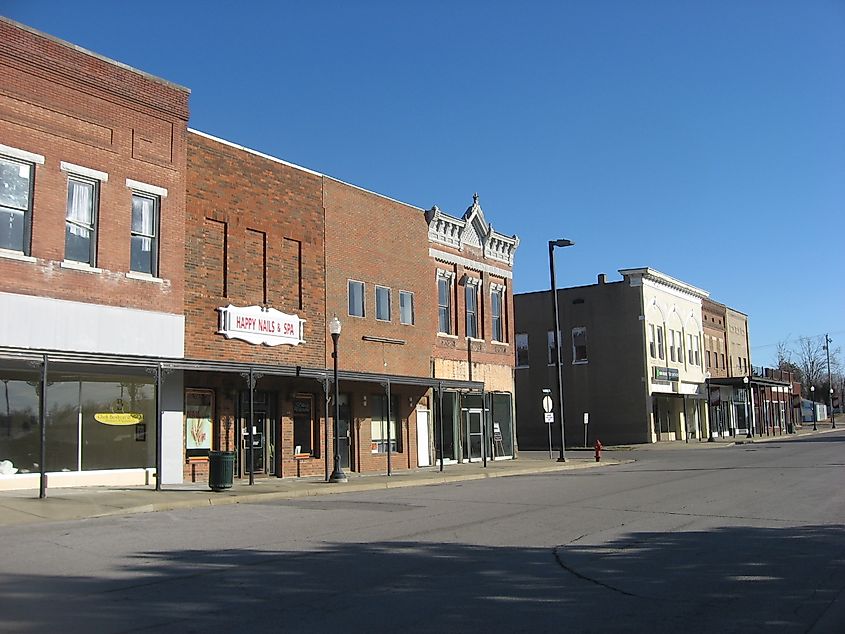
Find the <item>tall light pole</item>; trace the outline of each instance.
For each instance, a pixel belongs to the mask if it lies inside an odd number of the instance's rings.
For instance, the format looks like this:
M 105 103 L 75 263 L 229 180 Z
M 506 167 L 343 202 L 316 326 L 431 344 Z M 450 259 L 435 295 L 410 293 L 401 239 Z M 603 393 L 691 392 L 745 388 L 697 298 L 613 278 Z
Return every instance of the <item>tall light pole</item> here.
M 833 429 L 836 429 L 835 416 L 833 409 L 832 400 L 834 391 L 832 385 L 831 377 L 830 354 L 830 344 L 832 341 L 828 334 L 825 334 L 825 345 L 824 345 L 827 355 L 827 369 L 829 390 L 828 405 Z
M 555 271 L 554 247 L 566 247 L 573 246 L 574 242 L 564 239 L 548 241 L 549 251 L 550 277 L 553 305 L 553 328 L 555 348 L 555 365 L 557 380 L 558 398 L 561 438 L 560 452 L 558 462 L 566 462 L 565 451 L 564 406 L 560 352 L 559 317 L 557 290 Z
M 810 386 L 811 397 L 812 403 L 813 427 L 813 431 L 817 431 L 817 417 L 815 400 L 814 396 L 815 390 L 815 386 Z
M 745 389 L 745 421 L 747 433 L 746 437 L 751 439 L 753 435 L 751 422 L 749 418 L 750 385 L 750 381 L 747 375 L 743 377 L 743 382 Z
M 328 482 L 335 483 L 340 483 L 347 482 L 348 479 L 340 463 L 339 415 L 340 408 L 339 403 L 338 364 L 338 342 L 341 331 L 341 321 L 335 316 L 330 321 L 329 328 L 333 344 L 333 350 L 332 355 L 333 361 L 334 383 L 334 422 L 333 426 L 334 440 L 334 454 L 333 469 Z

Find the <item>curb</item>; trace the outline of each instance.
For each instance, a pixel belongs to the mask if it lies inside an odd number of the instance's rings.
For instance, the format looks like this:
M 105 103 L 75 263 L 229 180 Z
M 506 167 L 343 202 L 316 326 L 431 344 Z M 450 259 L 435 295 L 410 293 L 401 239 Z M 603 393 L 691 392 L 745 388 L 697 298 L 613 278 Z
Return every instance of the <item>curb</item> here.
M 319 486 L 283 491 L 270 491 L 258 493 L 237 494 L 233 493 L 211 496 L 198 496 L 192 499 L 149 504 L 106 511 L 85 516 L 85 518 L 105 517 L 174 510 L 255 503 L 259 502 L 363 492 L 372 490 L 405 488 L 421 486 L 428 486 L 512 476 L 533 475 L 633 463 L 636 460 L 609 460 L 599 463 L 587 463 L 552 465 L 540 467 L 528 467 L 502 472 L 493 472 L 445 475 L 412 479 L 402 479 L 373 482 L 348 483 L 340 487 Z M 321 481 L 319 485 L 328 484 Z

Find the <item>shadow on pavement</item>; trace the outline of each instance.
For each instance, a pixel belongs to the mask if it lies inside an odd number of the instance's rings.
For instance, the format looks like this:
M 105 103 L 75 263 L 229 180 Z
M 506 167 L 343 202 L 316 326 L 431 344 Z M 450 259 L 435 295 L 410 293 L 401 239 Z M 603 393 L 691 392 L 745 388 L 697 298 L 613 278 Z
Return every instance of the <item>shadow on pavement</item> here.
M 819 618 L 845 584 L 845 528 L 838 525 L 775 529 L 740 527 L 677 533 L 629 533 L 613 541 L 594 544 L 574 543 L 554 549 L 474 546 L 444 543 L 389 542 L 327 545 L 310 551 L 226 550 L 179 550 L 135 553 L 122 568 L 104 577 L 5 574 L 0 584 L 4 607 L 0 617 L 3 631 L 122 632 L 146 629 L 185 632 L 218 632 L 226 629 L 319 632 L 335 629 L 357 632 L 470 631 L 545 632 L 549 631 L 748 632 L 805 632 Z

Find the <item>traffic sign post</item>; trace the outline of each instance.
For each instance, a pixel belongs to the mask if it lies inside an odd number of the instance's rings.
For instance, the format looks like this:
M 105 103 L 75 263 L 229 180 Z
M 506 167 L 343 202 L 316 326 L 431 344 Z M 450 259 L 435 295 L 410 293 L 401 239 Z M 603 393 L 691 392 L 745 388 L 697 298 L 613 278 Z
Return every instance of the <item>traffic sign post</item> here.
M 552 440 L 552 426 L 555 422 L 553 410 L 553 402 L 550 395 L 551 391 L 550 389 L 543 389 L 543 393 L 544 395 L 541 402 L 544 414 L 544 421 L 548 426 L 549 448 L 549 458 L 553 459 Z
M 583 416 L 584 432 L 584 447 L 588 447 L 588 434 L 589 416 L 589 412 L 584 412 Z

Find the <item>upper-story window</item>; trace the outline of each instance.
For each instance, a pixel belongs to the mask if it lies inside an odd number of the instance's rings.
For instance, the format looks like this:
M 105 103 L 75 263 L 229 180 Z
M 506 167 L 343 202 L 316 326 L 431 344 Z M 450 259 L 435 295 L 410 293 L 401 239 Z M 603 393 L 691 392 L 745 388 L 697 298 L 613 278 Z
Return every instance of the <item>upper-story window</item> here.
M 391 317 L 391 293 L 389 288 L 381 286 L 375 286 L 376 319 L 382 321 L 390 321 Z
M 587 350 L 587 327 L 580 327 L 572 328 L 572 339 L 573 363 L 585 363 L 588 361 Z
M 472 338 L 478 338 L 478 280 L 470 278 L 466 281 L 465 292 L 466 326 L 466 336 Z
M 400 291 L 400 323 L 406 325 L 412 325 L 415 323 L 414 316 L 414 295 L 412 292 L 404 291 Z
M 529 364 L 529 337 L 527 333 L 516 333 L 516 365 L 519 367 L 527 367 Z
M 664 360 L 665 359 L 664 346 L 664 335 L 663 326 L 657 325 L 655 328 L 656 335 L 656 339 L 657 355 L 659 359 Z
M 649 324 L 649 353 L 651 358 L 657 358 L 657 348 L 655 328 L 655 324 Z
M 503 312 L 504 314 L 504 289 L 495 285 L 491 287 L 491 304 L 492 326 L 492 341 L 505 342 Z
M 690 365 L 700 366 L 700 340 L 698 335 L 687 334 L 687 359 Z
M 554 337 L 554 331 L 547 331 L 548 362 L 550 366 L 556 362 L 556 349 Z M 562 334 L 559 330 L 558 335 L 558 341 L 562 343 Z
M 359 281 L 349 280 L 348 283 L 348 313 L 350 316 L 363 317 L 365 316 L 364 298 L 364 283 Z
M 30 244 L 34 170 L 34 163 L 44 163 L 44 157 L 4 146 L 0 146 L 0 249 L 15 251 L 29 256 Z
M 452 276 L 442 272 L 438 272 L 437 282 L 438 286 L 438 332 L 446 334 L 453 334 L 451 301 L 452 295 Z
M 154 277 L 158 276 L 158 226 L 160 201 L 157 197 L 133 192 L 132 200 L 131 252 L 130 257 L 130 270 L 135 272 L 148 274 Z
M 154 277 L 160 276 L 159 245 L 159 239 L 161 220 L 161 202 L 168 194 L 167 189 L 126 178 L 126 184 L 132 191 L 131 245 L 130 252 L 130 271 Z
M 108 181 L 108 174 L 100 171 L 61 161 L 60 166 L 62 171 L 68 173 L 68 181 L 65 228 L 65 261 L 85 264 L 91 267 L 96 267 L 97 251 L 99 195 L 101 182 Z

